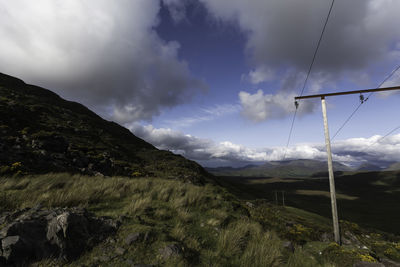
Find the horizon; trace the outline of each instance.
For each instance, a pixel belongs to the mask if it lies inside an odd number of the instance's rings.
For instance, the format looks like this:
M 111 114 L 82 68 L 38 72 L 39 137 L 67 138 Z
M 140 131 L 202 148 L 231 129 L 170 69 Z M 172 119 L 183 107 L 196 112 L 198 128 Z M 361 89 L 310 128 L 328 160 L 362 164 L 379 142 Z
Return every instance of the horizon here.
M 286 146 L 294 111 L 294 96 L 373 88 L 400 85 L 400 71 L 393 72 L 400 62 L 400 18 L 395 11 L 400 9 L 400 2 L 377 0 L 359 0 L 348 3 L 335 2 L 303 95 L 301 90 L 328 12 L 330 1 L 309 0 L 280 2 L 275 0 L 242 2 L 202 0 L 138 0 L 129 2 L 97 1 L 57 3 L 47 0 L 33 3 L 27 0 L 10 1 L 0 0 L 0 31 L 2 38 L 0 53 L 0 71 L 51 90 L 68 100 L 80 102 L 107 120 L 112 120 L 126 127 L 136 135 L 159 148 L 180 154 L 205 166 L 230 166 L 235 167 L 263 162 L 299 159 L 326 160 L 321 110 L 319 100 L 301 100 L 288 148 Z M 394 120 L 400 94 L 378 93 L 365 102 L 332 142 L 333 160 L 352 166 L 369 163 L 382 167 L 394 162 L 400 162 L 400 121 Z M 331 98 L 327 100 L 331 138 L 359 104 L 359 95 Z

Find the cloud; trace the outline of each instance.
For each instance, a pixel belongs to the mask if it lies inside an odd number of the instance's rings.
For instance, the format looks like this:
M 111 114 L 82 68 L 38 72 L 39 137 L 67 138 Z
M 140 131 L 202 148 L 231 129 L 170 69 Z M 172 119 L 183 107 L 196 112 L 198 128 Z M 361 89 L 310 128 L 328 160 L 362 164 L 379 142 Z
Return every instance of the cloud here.
M 247 92 L 241 91 L 239 94 L 240 103 L 242 107 L 242 111 L 241 112 L 243 116 L 255 122 L 259 122 L 270 119 L 276 119 L 283 118 L 290 114 L 293 114 L 295 110 L 294 97 L 297 95 L 293 93 L 280 92 L 276 94 L 264 94 L 263 90 L 258 90 L 256 94 L 251 94 Z M 315 108 L 315 103 L 310 101 L 303 101 L 299 107 L 299 114 L 304 114 L 309 113 Z
M 175 128 L 189 127 L 196 124 L 203 122 L 210 121 L 226 116 L 233 114 L 238 113 L 240 109 L 240 106 L 235 104 L 219 104 L 221 105 L 216 105 L 209 107 L 200 109 L 197 113 L 198 115 L 190 117 L 184 117 L 165 121 L 165 123 Z
M 329 9 L 330 1 L 300 0 L 292 0 L 282 1 L 278 0 L 260 1 L 220 0 L 201 0 L 216 19 L 228 22 L 236 21 L 248 37 L 247 50 L 253 62 L 257 66 L 267 64 L 271 66 L 279 66 L 283 64 L 287 64 L 303 71 L 307 70 Z M 400 23 L 400 19 L 396 11 L 400 9 L 400 2 L 393 0 L 355 0 L 350 3 L 337 1 L 333 8 L 331 17 L 321 46 L 317 64 L 319 69 L 326 71 L 340 71 L 346 69 L 361 69 L 378 59 L 384 59 L 393 48 L 393 42 L 400 40 L 400 29 L 396 26 Z
M 171 17 L 175 23 L 178 23 L 186 19 L 186 10 L 187 4 L 192 0 L 162 0 L 163 4 L 168 8 L 169 13 Z
M 264 82 L 270 81 L 274 79 L 275 78 L 275 74 L 273 70 L 264 66 L 260 66 L 260 67 L 250 71 L 247 77 L 248 80 L 253 84 L 258 84 Z
M 300 93 L 324 23 L 329 9 L 330 1 L 300 0 L 270 0 L 266 1 L 258 0 L 251 1 L 231 0 L 200 0 L 215 19 L 224 23 L 237 25 L 246 36 L 246 53 L 253 70 L 244 76 L 252 83 L 257 84 L 267 81 L 275 81 L 281 84 L 274 90 Z M 336 1 L 333 8 L 316 60 L 304 93 L 316 93 L 325 87 L 333 87 L 338 82 L 346 80 L 361 86 L 371 86 L 371 81 L 366 73 L 371 70 L 371 66 L 384 63 L 388 66 L 396 65 L 400 54 L 400 16 L 396 13 L 400 8 L 400 1 L 390 0 L 355 0 L 353 1 Z M 254 100 L 257 106 L 249 110 L 247 106 L 243 107 L 245 116 L 256 121 L 282 117 L 287 113 L 292 101 L 283 104 L 282 92 L 278 92 L 275 96 L 268 96 L 241 94 L 241 100 Z M 267 106 L 276 107 L 278 111 L 274 112 Z M 262 110 L 261 106 L 266 106 L 268 110 Z
M 175 131 L 170 129 L 157 129 L 150 125 L 144 126 L 138 124 L 134 124 L 129 127 L 134 134 L 161 149 L 170 150 L 200 163 L 205 166 L 242 166 L 251 163 L 260 163 L 268 161 L 273 161 L 282 160 L 286 153 L 286 159 L 307 159 L 326 160 L 326 155 L 325 144 L 298 144 L 287 149 L 284 147 L 274 147 L 253 149 L 227 141 L 216 143 L 210 140 L 187 135 L 179 131 Z M 357 165 L 367 161 L 382 166 L 387 166 L 393 162 L 400 162 L 400 134 L 386 137 L 382 139 L 382 136 L 376 135 L 369 138 L 356 138 L 338 141 L 332 144 L 333 159 L 348 165 Z
M 195 93 L 206 89 L 206 85 L 191 75 L 187 63 L 178 58 L 179 42 L 166 42 L 159 37 L 154 29 L 159 23 L 158 13 L 160 8 L 159 0 L 114 1 L 110 0 L 64 1 L 42 0 L 35 1 L 23 0 L 8 1 L 0 0 L 0 71 L 20 77 L 29 82 L 53 89 L 66 98 L 77 99 L 87 105 L 122 123 L 140 120 L 149 120 L 163 109 L 175 106 L 188 100 Z

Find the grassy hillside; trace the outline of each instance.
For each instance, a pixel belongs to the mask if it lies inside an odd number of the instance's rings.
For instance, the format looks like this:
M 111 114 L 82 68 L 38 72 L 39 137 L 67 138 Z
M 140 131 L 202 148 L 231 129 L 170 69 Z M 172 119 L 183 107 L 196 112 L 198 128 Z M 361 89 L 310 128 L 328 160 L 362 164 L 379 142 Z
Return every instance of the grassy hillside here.
M 64 100 L 51 91 L 32 85 L 28 85 L 16 78 L 0 73 L 0 175 L 64 172 L 79 173 L 92 175 L 96 174 L 101 175 L 147 176 L 162 175 L 198 183 L 204 182 L 204 178 L 208 175 L 200 165 L 167 151 L 161 151 L 132 134 L 129 130 L 113 122 L 104 120 L 81 104 Z
M 311 176 L 317 174 L 324 176 L 325 172 L 327 172 L 327 162 L 315 160 L 301 159 L 297 160 L 275 161 L 267 162 L 262 165 L 258 166 L 250 165 L 245 167 L 239 168 L 208 168 L 207 170 L 215 175 L 220 176 L 232 176 L 255 177 L 300 177 Z M 350 171 L 351 168 L 342 164 L 338 162 L 334 162 L 334 171 Z
M 204 186 L 190 184 L 179 181 L 152 177 L 133 178 L 119 177 L 106 178 L 64 174 L 47 174 L 47 175 L 10 178 L 0 178 L 1 201 L 0 206 L 1 211 L 31 207 L 39 203 L 46 207 L 60 206 L 65 207 L 82 206 L 98 215 L 121 219 L 122 223 L 116 235 L 86 252 L 76 261 L 66 264 L 70 266 L 131 266 L 135 264 L 150 264 L 154 266 L 351 266 L 360 260 L 373 262 L 387 258 L 400 261 L 400 240 L 385 235 L 364 230 L 355 224 L 342 222 L 342 231 L 347 239 L 347 245 L 340 247 L 330 241 L 332 235 L 330 221 L 321 216 L 290 207 L 285 208 L 276 206 L 262 200 L 248 202 L 237 198 L 218 185 L 209 183 Z M 35 266 L 58 266 L 64 264 L 60 259 L 39 261 Z M 126 242 L 135 233 L 139 238 L 133 242 Z M 176 248 L 166 253 L 170 247 Z

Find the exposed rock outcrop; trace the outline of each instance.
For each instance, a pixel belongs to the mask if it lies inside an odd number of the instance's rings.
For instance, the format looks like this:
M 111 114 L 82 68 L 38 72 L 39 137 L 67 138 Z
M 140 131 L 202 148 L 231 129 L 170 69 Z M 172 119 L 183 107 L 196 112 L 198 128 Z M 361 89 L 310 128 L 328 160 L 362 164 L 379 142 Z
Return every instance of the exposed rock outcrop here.
M 103 217 L 98 218 L 88 212 L 82 208 L 69 208 L 41 209 L 39 206 L 34 208 L 21 210 L 14 212 L 7 212 L 0 215 L 0 225 L 2 225 L 0 232 L 0 263 L 9 265 L 22 266 L 26 265 L 31 262 L 37 261 L 46 258 L 58 258 L 67 261 L 73 260 L 80 256 L 82 252 L 100 242 L 117 230 L 119 223 L 109 218 Z

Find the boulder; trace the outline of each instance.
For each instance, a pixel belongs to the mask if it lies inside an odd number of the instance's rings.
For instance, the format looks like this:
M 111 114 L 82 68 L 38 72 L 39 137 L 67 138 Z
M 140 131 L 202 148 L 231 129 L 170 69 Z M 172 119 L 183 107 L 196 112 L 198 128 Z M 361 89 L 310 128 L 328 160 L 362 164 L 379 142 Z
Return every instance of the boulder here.
M 120 223 L 105 217 L 95 217 L 82 208 L 57 208 L 49 210 L 42 209 L 38 206 L 34 208 L 21 210 L 11 213 L 0 214 L 0 217 L 5 225 L 0 232 L 0 261 L 7 265 L 25 266 L 32 262 L 48 258 L 58 258 L 68 261 L 74 260 L 78 257 L 87 249 L 102 241 L 115 232 Z
M 72 260 L 76 258 L 85 250 L 87 244 L 87 240 L 91 237 L 88 230 L 88 225 L 89 223 L 87 218 L 81 214 L 79 214 L 68 212 L 64 212 L 51 220 L 48 223 L 46 236 L 48 241 L 59 248 L 59 256 L 67 260 Z
M 179 245 L 175 244 L 171 244 L 159 250 L 160 255 L 164 260 L 169 258 L 173 256 L 177 256 L 181 254 L 182 254 L 182 249 Z
M 142 234 L 138 233 L 132 233 L 128 235 L 125 239 L 125 244 L 129 246 L 130 245 L 133 243 L 137 242 L 138 241 L 142 238 Z
M 16 235 L 18 236 L 9 236 L 3 239 L 1 243 L 2 247 L 2 256 L 5 260 L 7 262 L 14 262 L 19 261 L 24 264 L 24 261 L 20 261 L 19 257 L 22 255 L 27 255 L 28 257 L 32 255 L 33 253 L 33 249 L 32 244 L 27 244 L 27 242 L 23 240 L 20 236 Z

